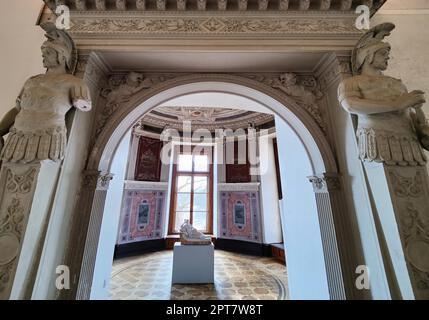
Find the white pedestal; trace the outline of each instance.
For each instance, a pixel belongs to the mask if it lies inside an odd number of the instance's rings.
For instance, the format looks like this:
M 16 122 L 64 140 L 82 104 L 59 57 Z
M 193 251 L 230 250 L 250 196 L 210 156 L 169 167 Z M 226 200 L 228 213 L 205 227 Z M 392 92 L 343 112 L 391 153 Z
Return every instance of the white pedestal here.
M 201 284 L 214 283 L 214 244 L 206 245 L 183 245 L 180 243 L 175 243 L 173 259 L 173 269 L 172 284 Z

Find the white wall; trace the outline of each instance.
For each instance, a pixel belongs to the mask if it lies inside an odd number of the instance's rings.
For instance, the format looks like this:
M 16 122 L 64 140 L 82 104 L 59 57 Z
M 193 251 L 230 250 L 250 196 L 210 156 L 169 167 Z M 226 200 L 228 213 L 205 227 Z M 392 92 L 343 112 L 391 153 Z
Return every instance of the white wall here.
M 285 252 L 288 271 L 289 294 L 291 299 L 315 299 L 320 300 L 329 299 L 329 295 L 319 223 L 315 196 L 312 185 L 307 177 L 314 174 L 309 158 L 304 146 L 295 133 L 284 121 L 276 116 L 276 129 L 279 153 L 279 161 L 283 193 L 282 208 L 283 235 L 285 246 Z
M 268 244 L 279 243 L 283 242 L 279 206 L 279 200 L 274 149 L 272 137 L 266 137 L 264 138 L 260 138 L 259 144 L 260 166 L 261 175 L 260 176 L 261 199 L 262 213 L 263 237 L 264 243 Z
M 35 25 L 41 8 L 43 3 L 42 0 L 0 0 L 0 7 L 1 16 L 0 23 L 0 43 L 2 43 L 0 65 L 0 118 L 9 110 L 15 106 L 15 101 L 21 90 L 26 80 L 31 76 L 46 72 L 42 65 L 40 48 L 45 39 L 43 30 L 39 27 Z
M 111 275 L 113 257 L 119 224 L 124 184 L 131 138 L 131 131 L 125 135 L 118 148 L 113 159 L 111 167 L 111 173 L 115 176 L 112 180 L 107 194 L 101 229 L 93 280 L 91 294 L 91 299 L 108 299 L 108 288 Z

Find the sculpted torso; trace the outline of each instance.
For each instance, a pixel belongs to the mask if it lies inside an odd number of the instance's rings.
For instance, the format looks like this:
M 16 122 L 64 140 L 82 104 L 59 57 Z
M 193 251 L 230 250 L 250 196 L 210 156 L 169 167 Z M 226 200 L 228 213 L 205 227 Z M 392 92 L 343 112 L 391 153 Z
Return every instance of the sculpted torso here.
M 377 76 L 361 75 L 345 80 L 340 87 L 340 96 L 346 96 L 371 101 L 375 101 L 386 102 L 391 101 L 393 106 L 395 101 L 399 99 L 404 93 L 408 93 L 407 89 L 401 80 L 385 76 Z M 358 127 L 363 129 L 366 128 L 378 131 L 388 131 L 393 130 L 397 133 L 408 135 L 412 133 L 412 129 L 411 120 L 408 109 L 373 113 L 371 108 L 367 108 L 362 105 L 362 112 L 356 114 L 359 116 Z M 363 110 L 367 109 L 367 113 Z
M 60 126 L 64 126 L 65 116 L 73 105 L 78 105 L 84 109 L 85 101 L 88 106 L 89 98 L 86 86 L 82 80 L 73 76 L 68 74 L 54 75 L 45 74 L 36 76 L 29 79 L 25 84 L 22 92 L 18 100 L 18 106 L 20 110 L 15 120 L 14 128 L 19 131 L 23 132 Z
M 67 132 L 65 124 L 65 115 L 73 106 L 82 111 L 91 111 L 91 102 L 88 88 L 82 79 L 73 76 L 73 71 L 76 65 L 77 57 L 73 42 L 69 36 L 64 31 L 56 29 L 54 24 L 48 23 L 43 25 L 46 32 L 47 39 L 41 47 L 43 64 L 47 70 L 45 74 L 38 75 L 27 80 L 16 102 L 16 106 L 6 114 L 0 123 L 0 137 L 7 135 L 7 139 L 3 147 L 0 139 L 1 152 L 0 157 L 3 162 L 14 162 L 27 163 L 46 160 L 58 161 L 63 159 L 67 141 Z

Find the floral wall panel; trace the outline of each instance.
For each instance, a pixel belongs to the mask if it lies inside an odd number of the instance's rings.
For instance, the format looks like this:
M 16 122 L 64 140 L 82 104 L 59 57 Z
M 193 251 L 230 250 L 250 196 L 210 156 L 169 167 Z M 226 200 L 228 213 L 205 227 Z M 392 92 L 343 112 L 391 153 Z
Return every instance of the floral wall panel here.
M 219 216 L 221 234 L 220 232 L 220 238 L 239 240 L 262 243 L 260 217 L 259 192 L 222 191 L 220 194 L 220 209 Z
M 163 238 L 163 234 L 165 219 L 164 208 L 166 195 L 165 191 L 125 190 L 121 216 L 122 216 L 121 228 L 118 243 L 120 244 L 148 240 L 159 239 Z

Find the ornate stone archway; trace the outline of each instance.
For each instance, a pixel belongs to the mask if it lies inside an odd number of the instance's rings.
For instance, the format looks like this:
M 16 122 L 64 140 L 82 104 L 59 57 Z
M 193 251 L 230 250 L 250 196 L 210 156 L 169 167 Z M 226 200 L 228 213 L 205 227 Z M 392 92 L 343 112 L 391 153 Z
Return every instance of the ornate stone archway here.
M 72 289 L 63 298 L 89 299 L 105 200 L 110 180 L 109 168 L 114 152 L 122 137 L 141 116 L 163 102 L 182 95 L 200 92 L 219 92 L 236 94 L 257 101 L 286 121 L 301 141 L 311 162 L 313 174 L 309 179 L 314 187 L 320 226 L 327 279 L 331 299 L 340 299 L 353 298 L 355 295 L 353 283 L 354 250 L 348 249 L 353 245 L 347 227 L 349 223 L 344 215 L 340 178 L 335 158 L 325 133 L 312 116 L 295 101 L 282 92 L 267 85 L 266 79 L 257 78 L 251 75 L 209 74 L 191 74 L 170 77 L 134 94 L 106 119 L 100 123 L 102 127 L 98 129 L 84 174 L 80 198 L 76 206 L 69 247 L 65 263 L 71 266 L 72 277 L 77 279 Z
M 130 117 L 129 115 L 146 102 L 163 92 L 163 98 L 159 99 L 155 102 L 151 102 L 152 107 L 150 108 L 143 106 L 138 117 L 147 112 L 157 105 L 174 97 L 190 93 L 195 93 L 203 90 L 196 88 L 185 88 L 186 85 L 209 83 L 223 83 L 247 88 L 247 95 L 252 91 L 254 95 L 259 96 L 271 97 L 272 101 L 287 107 L 283 110 L 289 114 L 290 118 L 281 117 L 299 132 L 303 132 L 308 131 L 308 136 L 301 134 L 300 137 L 307 146 L 309 153 L 321 153 L 318 155 L 314 154 L 311 158 L 320 160 L 313 163 L 315 171 L 337 172 L 337 168 L 336 161 L 325 133 L 315 119 L 315 117 L 310 114 L 292 98 L 273 88 L 266 84 L 270 79 L 264 78 L 259 81 L 252 79 L 257 77 L 253 75 L 212 74 L 208 73 L 206 74 L 195 74 L 174 76 L 170 74 L 171 79 L 156 83 L 151 87 L 145 90 L 141 90 L 122 105 L 104 122 L 103 122 L 96 140 L 88 162 L 88 169 L 93 170 L 97 169 L 103 171 L 108 171 L 109 158 L 105 158 L 110 152 L 99 153 L 113 142 L 109 141 L 117 128 Z M 225 85 L 222 90 L 208 89 L 203 92 L 222 92 L 240 94 L 232 90 Z M 280 110 L 278 105 L 276 109 L 271 105 L 265 103 L 266 107 L 278 114 Z M 174 88 L 176 92 L 181 90 L 183 92 L 168 96 L 166 92 Z M 311 143 L 309 139 L 314 139 L 314 144 L 311 148 Z M 127 123 L 131 126 L 135 123 Z M 254 100 L 258 98 L 249 97 Z M 292 121 L 297 122 L 292 125 Z M 303 126 L 299 129 L 300 124 Z

